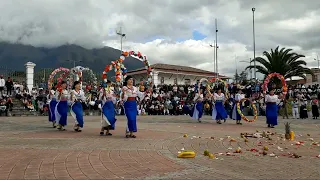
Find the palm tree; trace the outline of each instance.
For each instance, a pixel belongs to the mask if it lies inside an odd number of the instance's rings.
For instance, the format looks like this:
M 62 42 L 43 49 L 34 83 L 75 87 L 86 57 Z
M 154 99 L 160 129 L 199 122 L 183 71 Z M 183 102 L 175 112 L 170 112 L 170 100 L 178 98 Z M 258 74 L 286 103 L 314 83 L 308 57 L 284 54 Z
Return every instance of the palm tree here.
M 292 52 L 292 49 L 288 49 L 282 48 L 279 51 L 279 45 L 275 50 L 271 49 L 271 53 L 264 51 L 263 54 L 266 58 L 266 59 L 261 57 L 257 57 L 250 62 L 252 62 L 256 61 L 256 62 L 261 64 L 256 65 L 257 72 L 258 72 L 267 76 L 268 74 L 276 72 L 279 73 L 285 77 L 285 79 L 292 78 L 290 77 L 297 76 L 306 79 L 306 74 L 312 74 L 313 76 L 313 73 L 310 69 L 306 67 L 307 63 L 299 58 L 304 58 L 306 56 L 302 55 Z M 247 67 L 246 68 L 246 69 L 250 69 L 255 67 L 252 65 Z

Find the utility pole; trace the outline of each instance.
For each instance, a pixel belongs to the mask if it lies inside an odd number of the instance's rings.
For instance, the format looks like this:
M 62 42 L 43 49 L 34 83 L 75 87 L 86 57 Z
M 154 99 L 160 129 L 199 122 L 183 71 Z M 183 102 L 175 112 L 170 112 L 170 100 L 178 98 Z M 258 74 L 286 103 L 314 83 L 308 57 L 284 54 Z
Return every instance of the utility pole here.
M 318 69 L 320 69 L 320 63 L 319 65 L 320 58 L 319 60 L 318 54 L 316 59 L 313 59 L 318 62 Z
M 238 77 L 237 64 L 237 57 L 235 54 L 235 63 L 236 67 L 235 80 L 236 84 L 238 84 Z
M 256 57 L 255 52 L 256 54 L 255 49 L 255 15 L 254 17 L 255 13 L 255 8 L 252 8 L 253 22 L 253 56 L 254 60 L 253 58 L 254 62 L 254 76 L 255 80 L 257 78 L 256 73 L 256 63 L 255 59 Z
M 215 79 L 217 77 L 216 66 L 216 56 L 215 58 L 216 51 L 215 40 L 213 44 L 210 44 L 210 47 L 213 48 L 213 71 L 215 74 Z
M 219 78 L 218 65 L 218 48 L 219 48 L 217 44 L 218 40 L 217 37 L 218 39 L 217 33 L 218 35 L 217 19 L 215 19 L 215 25 L 216 29 L 215 34 L 215 51 L 216 49 L 215 54 L 216 68 L 216 72 L 217 78 Z
M 252 68 L 248 69 L 250 70 L 250 82 L 252 79 Z M 251 68 L 251 59 L 250 57 L 249 64 Z
M 120 46 L 121 54 L 122 54 L 123 39 L 123 38 L 127 37 L 125 36 L 127 35 L 122 32 L 122 27 L 120 27 L 119 31 L 115 32 L 118 33 L 116 34 L 120 36 L 120 42 L 121 48 Z

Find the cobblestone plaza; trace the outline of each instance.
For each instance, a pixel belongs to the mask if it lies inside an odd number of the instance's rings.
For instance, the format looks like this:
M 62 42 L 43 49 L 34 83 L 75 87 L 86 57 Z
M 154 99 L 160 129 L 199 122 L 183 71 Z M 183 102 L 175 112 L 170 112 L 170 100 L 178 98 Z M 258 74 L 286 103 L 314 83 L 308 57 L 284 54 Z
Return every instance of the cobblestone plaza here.
M 320 157 L 320 146 L 316 143 L 320 141 L 320 120 L 287 120 L 279 119 L 279 125 L 274 129 L 267 129 L 263 116 L 255 123 L 243 122 L 243 126 L 235 125 L 235 121 L 229 120 L 221 125 L 217 124 L 205 116 L 202 123 L 197 123 L 187 116 L 138 116 L 138 131 L 136 139 L 125 139 L 125 116 L 119 116 L 113 136 L 100 136 L 100 116 L 85 116 L 85 129 L 81 133 L 73 132 L 72 127 L 73 120 L 70 116 L 67 131 L 60 132 L 52 128 L 45 117 L 1 117 L 0 122 L 0 179 L 260 179 L 316 179 L 320 177 Z M 258 131 L 269 131 L 276 134 L 269 138 L 248 138 L 247 142 L 239 136 L 241 132 L 254 133 Z M 291 122 L 291 128 L 296 134 L 295 141 L 282 140 L 284 125 L 287 121 Z M 196 157 L 191 159 L 181 159 L 176 156 L 181 149 L 196 151 Z M 204 149 L 214 153 L 216 158 L 211 159 L 203 155 Z M 264 155 L 260 153 L 266 145 L 268 149 L 268 154 Z M 242 153 L 234 153 L 235 149 L 241 147 Z M 302 157 L 298 158 L 290 157 L 294 153 Z

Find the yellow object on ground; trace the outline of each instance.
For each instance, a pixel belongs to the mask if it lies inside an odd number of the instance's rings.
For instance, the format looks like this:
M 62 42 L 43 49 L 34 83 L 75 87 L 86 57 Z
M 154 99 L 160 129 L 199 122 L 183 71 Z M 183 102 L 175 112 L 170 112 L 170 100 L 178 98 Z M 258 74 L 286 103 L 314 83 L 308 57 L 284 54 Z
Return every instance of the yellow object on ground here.
M 208 155 L 210 159 L 216 158 L 215 157 L 215 155 L 211 153 Z
M 294 140 L 294 137 L 295 135 L 293 131 L 290 131 L 290 140 Z
M 178 158 L 194 158 L 196 155 L 197 154 L 193 151 L 184 151 L 178 154 Z

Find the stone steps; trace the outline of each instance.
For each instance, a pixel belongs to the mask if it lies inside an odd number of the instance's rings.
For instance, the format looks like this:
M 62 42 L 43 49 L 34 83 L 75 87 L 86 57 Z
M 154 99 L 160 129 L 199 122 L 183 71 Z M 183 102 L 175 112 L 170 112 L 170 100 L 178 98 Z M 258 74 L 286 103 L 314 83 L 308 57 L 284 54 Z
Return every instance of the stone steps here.
M 38 113 L 40 112 L 33 111 L 29 111 L 28 108 L 27 110 L 20 100 L 17 99 L 13 97 L 12 100 L 14 105 L 12 111 L 9 112 L 9 115 L 12 116 L 42 116 Z M 84 113 L 85 116 L 97 116 L 101 115 L 101 113 L 98 109 L 98 111 L 94 111 L 90 112 L 89 110 L 85 110 Z M 71 115 L 70 113 L 69 111 L 69 115 Z M 46 114 L 47 116 L 47 113 Z
M 9 115 L 12 116 L 38 116 L 39 114 L 38 112 L 34 111 L 29 111 L 29 110 L 25 108 L 24 104 L 19 100 L 13 97 L 12 98 L 13 106 L 12 111 L 9 112 Z

